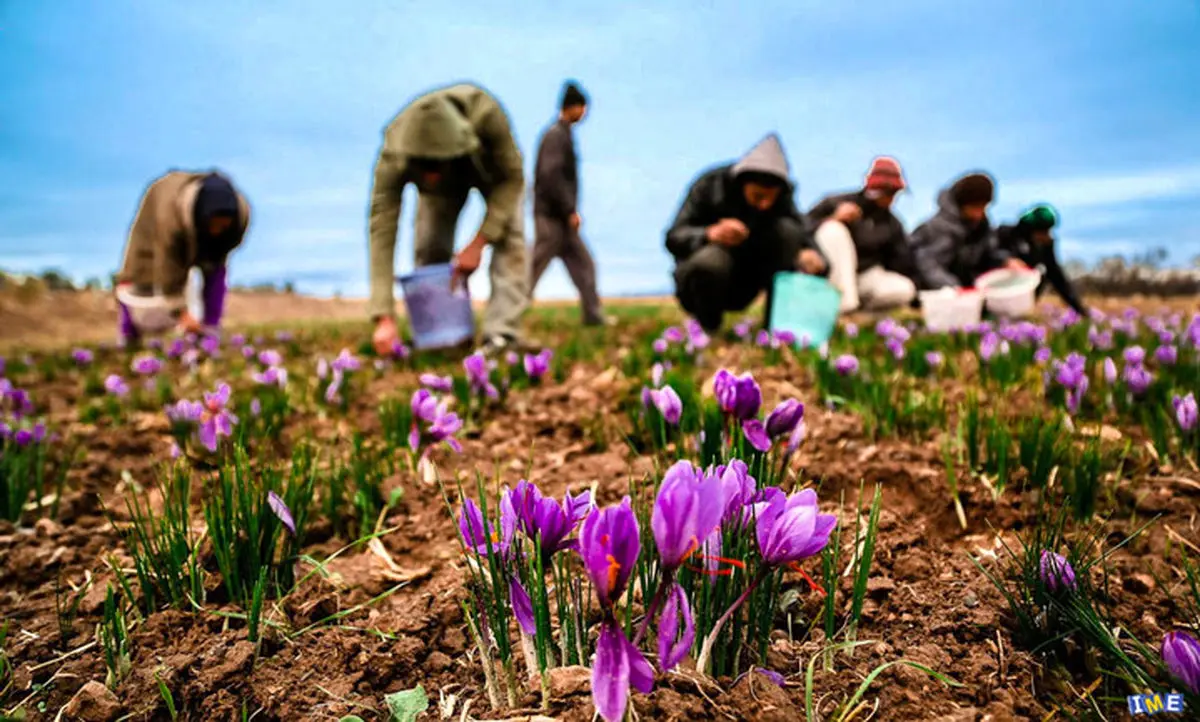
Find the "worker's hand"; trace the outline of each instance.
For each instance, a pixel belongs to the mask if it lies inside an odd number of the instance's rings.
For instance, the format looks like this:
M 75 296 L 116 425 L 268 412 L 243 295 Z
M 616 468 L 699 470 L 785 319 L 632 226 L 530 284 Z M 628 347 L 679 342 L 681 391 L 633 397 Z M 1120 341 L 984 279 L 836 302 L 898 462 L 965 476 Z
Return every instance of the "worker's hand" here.
M 840 203 L 832 215 L 832 219 L 842 223 L 848 225 L 857 221 L 861 218 L 862 211 L 859 205 L 849 201 Z
M 1023 261 L 1018 258 L 1011 258 L 1004 262 L 1004 267 L 1011 270 L 1022 271 L 1026 271 L 1030 270 L 1028 265 Z
M 748 238 L 749 230 L 740 220 L 732 218 L 725 218 L 706 228 L 706 235 L 709 241 L 728 247 L 738 246 Z
M 581 226 L 582 220 L 580 215 L 577 211 L 570 216 L 569 221 L 572 228 L 577 231 Z
M 817 275 L 823 273 L 826 268 L 826 263 L 820 253 L 812 249 L 802 249 L 798 255 L 797 260 L 797 265 L 806 273 L 812 275 Z
M 483 249 L 487 244 L 486 240 L 482 235 L 478 235 L 459 252 L 453 260 L 454 272 L 452 279 L 452 287 L 465 287 L 469 277 L 481 266 Z
M 398 329 L 395 320 L 389 316 L 382 316 L 377 321 L 372 341 L 376 353 L 381 356 L 387 356 L 391 355 L 398 339 Z
M 188 310 L 183 310 L 178 320 L 178 328 L 181 333 L 186 334 L 199 334 L 203 331 L 204 327 Z

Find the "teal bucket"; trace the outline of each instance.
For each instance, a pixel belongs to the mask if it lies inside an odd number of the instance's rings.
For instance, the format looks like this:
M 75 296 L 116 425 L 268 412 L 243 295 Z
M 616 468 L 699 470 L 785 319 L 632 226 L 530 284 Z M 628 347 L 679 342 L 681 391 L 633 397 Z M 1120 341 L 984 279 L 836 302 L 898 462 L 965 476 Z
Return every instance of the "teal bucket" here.
M 453 288 L 453 267 L 449 264 L 440 264 L 418 268 L 408 275 L 396 277 L 403 294 L 413 337 L 413 346 L 420 350 L 444 348 L 457 346 L 473 339 L 475 334 L 475 320 L 469 294 L 464 284 L 458 288 Z
M 773 282 L 772 306 L 769 322 L 771 332 L 788 331 L 795 335 L 798 345 L 814 348 L 824 345 L 833 334 L 840 312 L 841 294 L 824 279 L 802 273 L 782 272 L 775 275 Z

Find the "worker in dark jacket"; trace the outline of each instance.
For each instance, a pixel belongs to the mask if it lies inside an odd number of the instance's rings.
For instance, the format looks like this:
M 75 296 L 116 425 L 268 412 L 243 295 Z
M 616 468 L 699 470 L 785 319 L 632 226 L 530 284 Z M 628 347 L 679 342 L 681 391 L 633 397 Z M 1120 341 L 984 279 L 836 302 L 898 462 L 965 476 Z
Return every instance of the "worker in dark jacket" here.
M 1026 268 L 1025 264 L 1000 247 L 996 234 L 987 217 L 987 209 L 994 197 L 995 183 L 986 173 L 976 172 L 962 176 L 939 194 L 937 213 L 912 232 L 912 242 L 921 288 L 936 289 L 947 287 L 972 287 L 979 276 L 988 271 L 1001 267 Z
M 563 90 L 558 120 L 544 132 L 540 143 L 535 166 L 534 197 L 535 240 L 529 285 L 529 294 L 531 299 L 538 282 L 553 258 L 561 258 L 580 295 L 584 325 L 602 325 L 604 321 L 597 289 L 595 264 L 589 251 L 580 236 L 581 217 L 577 206 L 578 182 L 577 158 L 572 130 L 587 114 L 587 98 L 577 84 L 568 82 Z
M 725 312 L 748 307 L 762 291 L 768 290 L 767 319 L 770 312 L 770 291 L 775 273 L 799 270 L 811 274 L 826 274 L 829 265 L 814 243 L 805 218 L 795 207 L 788 164 L 778 136 L 771 133 L 735 163 L 723 165 L 704 172 L 693 183 L 666 237 L 666 247 L 676 260 L 674 275 L 676 294 L 683 308 L 709 332 L 719 329 Z
M 1081 316 L 1086 316 L 1086 310 L 1058 261 L 1055 251 L 1055 243 L 1051 232 L 1057 223 L 1057 213 L 1050 205 L 1040 204 L 1023 213 L 1015 225 L 1002 225 L 998 227 L 997 234 L 1000 247 L 1029 266 L 1041 269 L 1042 281 L 1037 290 L 1038 297 L 1044 292 L 1048 286 L 1052 286 L 1063 300 Z
M 827 196 L 809 211 L 808 218 L 815 231 L 816 243 L 830 263 L 829 279 L 842 295 L 841 308 L 843 313 L 853 312 L 862 306 L 872 310 L 881 310 L 909 305 L 916 297 L 916 285 L 911 279 L 915 272 L 908 236 L 901 221 L 890 211 L 895 197 L 906 185 L 899 163 L 890 157 L 878 157 L 873 161 L 860 191 Z

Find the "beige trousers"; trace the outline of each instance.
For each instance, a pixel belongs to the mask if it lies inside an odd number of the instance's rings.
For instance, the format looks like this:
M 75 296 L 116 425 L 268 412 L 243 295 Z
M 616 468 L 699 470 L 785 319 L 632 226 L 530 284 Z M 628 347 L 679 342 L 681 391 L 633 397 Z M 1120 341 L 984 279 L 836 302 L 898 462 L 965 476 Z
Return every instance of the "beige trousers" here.
M 870 310 L 883 310 L 908 305 L 916 296 L 917 290 L 913 281 L 902 274 L 889 271 L 881 266 L 876 266 L 862 273 L 858 273 L 858 259 L 855 245 L 848 228 L 841 222 L 830 220 L 823 223 L 816 231 L 815 241 L 830 263 L 829 282 L 842 294 L 841 311 L 847 313 L 863 308 Z
M 528 305 L 528 269 L 524 228 L 524 197 L 518 200 L 519 211 L 501 236 L 492 242 L 489 269 L 491 293 L 485 309 L 482 324 L 482 332 L 485 339 L 500 335 L 519 340 L 521 333 L 521 319 Z M 423 194 L 419 196 L 415 222 L 415 266 L 419 267 L 450 262 L 454 255 L 455 233 L 459 216 L 468 196 L 442 196 Z

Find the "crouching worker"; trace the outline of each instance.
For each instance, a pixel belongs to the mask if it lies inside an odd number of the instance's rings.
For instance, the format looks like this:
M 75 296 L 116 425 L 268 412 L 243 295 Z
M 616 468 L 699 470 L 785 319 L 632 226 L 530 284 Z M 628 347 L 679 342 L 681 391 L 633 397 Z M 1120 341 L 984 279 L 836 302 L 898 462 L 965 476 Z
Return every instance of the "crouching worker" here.
M 908 238 L 901 221 L 890 211 L 896 195 L 906 187 L 899 164 L 893 158 L 879 157 L 874 160 L 866 176 L 863 188 L 854 192 L 829 196 L 817 203 L 808 213 L 809 222 L 816 228 L 815 241 L 830 263 L 829 277 L 832 285 L 842 294 L 841 309 L 844 314 L 863 308 L 871 310 L 882 310 L 910 305 L 918 291 L 911 277 L 916 274 Z
M 119 330 L 123 344 L 134 344 L 147 335 L 161 334 L 176 326 L 182 332 L 198 333 L 219 327 L 227 288 L 226 265 L 230 252 L 241 244 L 249 223 L 250 206 L 228 178 L 217 172 L 194 172 L 172 171 L 153 182 L 145 192 L 131 228 L 115 290 L 120 314 Z M 203 317 L 197 320 L 188 310 L 185 292 L 192 268 L 200 269 L 203 280 Z
M 1058 217 L 1056 212 L 1050 205 L 1040 204 L 1023 213 L 1015 225 L 1002 225 L 996 230 L 1000 247 L 1029 266 L 1042 269 L 1042 280 L 1036 292 L 1039 297 L 1051 285 L 1066 304 L 1082 316 L 1087 316 L 1086 309 L 1061 266 L 1056 255 L 1054 239 L 1050 231 L 1056 226 Z
M 789 167 L 778 137 L 771 133 L 737 162 L 708 170 L 694 181 L 666 237 L 666 247 L 676 260 L 674 275 L 677 296 L 683 309 L 695 318 L 707 332 L 719 330 L 725 312 L 746 309 L 764 289 L 769 293 L 765 318 L 769 321 L 772 281 L 777 272 L 801 271 L 819 276 L 827 273 L 827 263 L 813 241 L 806 222 L 793 202 L 794 187 L 789 178 Z
M 456 283 L 465 283 L 481 264 L 484 248 L 492 248 L 489 272 L 491 289 L 482 324 L 485 351 L 494 352 L 519 342 L 520 321 L 528 303 L 523 201 L 524 181 L 523 162 L 507 116 L 496 98 L 476 85 L 461 84 L 428 92 L 404 108 L 387 126 L 374 172 L 369 221 L 370 293 L 369 312 L 375 324 L 373 340 L 377 353 L 388 355 L 398 340 L 394 296 L 394 260 L 403 189 L 410 183 L 419 189 L 415 221 L 415 267 L 453 262 Z M 480 190 L 486 203 L 484 219 L 470 242 L 455 254 L 454 243 L 458 220 L 472 187 Z
M 937 213 L 914 230 L 911 237 L 921 288 L 932 290 L 947 287 L 972 288 L 977 278 L 988 271 L 1003 267 L 1022 269 L 1027 268 L 1024 263 L 1000 247 L 997 236 L 988 219 L 987 210 L 994 198 L 995 184 L 991 177 L 983 173 L 971 173 L 961 177 L 940 193 Z

